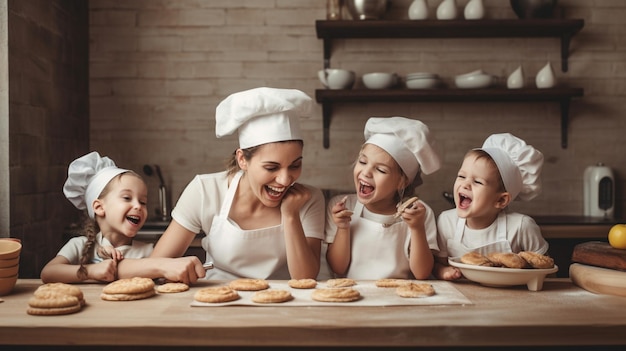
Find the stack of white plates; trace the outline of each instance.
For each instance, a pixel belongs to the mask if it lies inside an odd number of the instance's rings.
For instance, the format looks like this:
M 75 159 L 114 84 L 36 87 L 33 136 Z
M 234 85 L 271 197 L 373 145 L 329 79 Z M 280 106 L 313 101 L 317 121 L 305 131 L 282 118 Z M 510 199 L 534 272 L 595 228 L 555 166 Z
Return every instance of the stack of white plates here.
M 438 74 L 423 72 L 416 72 L 407 74 L 406 79 L 406 84 L 407 88 L 412 89 L 431 89 L 435 88 L 439 85 L 440 81 Z

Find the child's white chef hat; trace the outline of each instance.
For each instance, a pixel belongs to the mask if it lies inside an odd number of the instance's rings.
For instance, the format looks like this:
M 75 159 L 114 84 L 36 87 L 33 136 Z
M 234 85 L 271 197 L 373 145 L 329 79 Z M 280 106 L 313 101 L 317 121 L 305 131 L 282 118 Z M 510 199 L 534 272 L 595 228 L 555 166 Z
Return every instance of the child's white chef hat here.
M 121 173 L 127 172 L 129 170 L 118 168 L 110 158 L 106 157 L 101 157 L 99 153 L 94 151 L 79 158 L 73 161 L 68 168 L 68 177 L 63 188 L 64 193 L 68 200 L 77 208 L 82 210 L 87 209 L 90 217 L 94 219 L 93 201 L 97 199 L 100 194 L 111 179 Z
M 294 89 L 283 89 L 260 87 L 232 94 L 220 103 L 216 109 L 216 134 L 218 138 L 232 134 L 238 130 L 239 140 L 239 147 L 243 149 L 272 142 L 292 140 L 302 140 L 299 117 L 309 116 L 311 111 L 312 99 L 301 91 Z
M 420 170 L 425 174 L 430 174 L 436 171 L 440 168 L 440 160 L 435 148 L 435 142 L 427 126 L 420 121 L 403 117 L 372 117 L 366 122 L 364 134 L 367 143 L 376 145 L 384 150 L 392 156 L 400 166 L 409 179 L 413 179 L 420 174 Z
M 495 162 L 498 168 L 506 189 L 511 195 L 513 200 L 518 198 L 524 201 L 528 201 L 539 195 L 541 191 L 541 180 L 540 176 L 544 158 L 542 153 L 530 145 L 527 145 L 525 141 L 509 133 L 502 133 L 500 134 L 493 134 L 486 139 L 481 149 L 488 153 Z

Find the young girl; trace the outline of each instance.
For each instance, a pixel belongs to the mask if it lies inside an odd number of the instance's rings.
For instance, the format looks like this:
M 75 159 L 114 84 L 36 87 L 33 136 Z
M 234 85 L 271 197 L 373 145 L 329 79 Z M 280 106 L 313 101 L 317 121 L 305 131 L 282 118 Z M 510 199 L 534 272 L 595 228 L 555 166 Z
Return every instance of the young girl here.
M 42 270 L 41 278 L 44 283 L 53 282 L 71 283 L 92 280 L 109 282 L 117 279 L 117 262 L 125 258 L 140 258 L 149 256 L 153 248 L 152 244 L 132 240 L 147 218 L 147 187 L 143 179 L 133 171 L 118 168 L 112 160 L 107 157 L 102 157 L 95 151 L 77 159 L 70 164 L 67 179 L 64 186 L 64 195 L 79 209 L 88 211 L 88 217 L 83 226 L 84 236 L 72 238 Z
M 356 194 L 334 196 L 329 203 L 326 228 L 327 260 L 331 269 L 337 276 L 356 279 L 407 278 L 426 279 L 431 275 L 434 259 L 431 250 L 438 250 L 435 217 L 432 210 L 421 199 L 395 217 L 399 203 L 413 196 L 416 187 L 422 183 L 421 173 L 431 174 L 440 168 L 440 160 L 434 148 L 434 142 L 427 126 L 419 121 L 401 117 L 385 118 L 370 118 L 365 125 L 365 140 L 353 170 Z
M 454 196 L 456 208 L 442 212 L 438 218 L 439 245 L 440 249 L 435 266 L 434 275 L 440 279 L 451 280 L 460 278 L 461 274 L 458 269 L 447 264 L 448 257 L 459 257 L 471 251 L 476 251 L 485 255 L 492 252 L 510 252 L 531 251 L 542 254 L 547 252 L 548 244 L 543 237 L 539 227 L 531 217 L 521 214 L 507 211 L 508 205 L 515 199 L 528 201 L 539 195 L 541 188 L 540 175 L 543 163 L 543 154 L 519 138 L 508 133 L 491 135 L 485 141 L 482 148 L 470 150 L 465 156 L 454 184 Z

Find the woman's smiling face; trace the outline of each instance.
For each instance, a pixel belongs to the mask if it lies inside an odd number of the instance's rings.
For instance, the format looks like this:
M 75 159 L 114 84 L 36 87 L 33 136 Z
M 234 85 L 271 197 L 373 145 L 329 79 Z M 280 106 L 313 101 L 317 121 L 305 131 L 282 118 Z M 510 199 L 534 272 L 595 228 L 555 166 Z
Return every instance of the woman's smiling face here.
M 259 200 L 265 205 L 269 207 L 275 207 L 279 206 L 289 187 L 300 177 L 302 170 L 302 156 L 303 146 L 301 142 L 297 141 L 292 141 L 288 142 L 280 142 L 264 144 L 260 146 L 249 160 L 243 160 L 243 157 L 238 156 L 241 168 L 246 171 L 249 183 L 252 191 Z

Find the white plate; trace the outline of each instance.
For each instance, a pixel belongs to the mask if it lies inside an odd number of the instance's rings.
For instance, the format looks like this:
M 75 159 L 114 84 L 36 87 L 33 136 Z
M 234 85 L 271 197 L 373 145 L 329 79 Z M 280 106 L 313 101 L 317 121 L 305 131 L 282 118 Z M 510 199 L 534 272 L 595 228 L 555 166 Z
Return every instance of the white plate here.
M 439 84 L 439 79 L 435 78 L 419 78 L 417 79 L 407 79 L 405 83 L 408 89 L 431 89 L 436 88 Z
M 520 285 L 527 285 L 528 290 L 535 291 L 542 290 L 543 285 L 546 275 L 557 272 L 559 267 L 555 265 L 553 268 L 545 269 L 535 269 L 531 268 L 525 269 L 519 269 L 500 267 L 486 267 L 461 263 L 459 258 L 449 258 L 448 261 L 451 266 L 456 267 L 460 269 L 464 277 L 470 280 L 486 286 L 497 287 L 506 287 Z
M 485 88 L 490 86 L 493 84 L 494 78 L 492 75 L 486 74 L 475 74 L 473 75 L 464 75 L 455 77 L 455 83 L 458 88 L 464 89 L 468 89 Z

